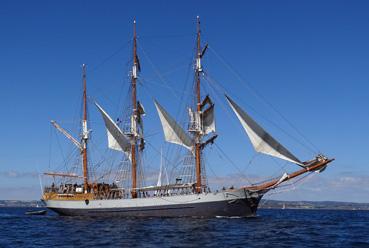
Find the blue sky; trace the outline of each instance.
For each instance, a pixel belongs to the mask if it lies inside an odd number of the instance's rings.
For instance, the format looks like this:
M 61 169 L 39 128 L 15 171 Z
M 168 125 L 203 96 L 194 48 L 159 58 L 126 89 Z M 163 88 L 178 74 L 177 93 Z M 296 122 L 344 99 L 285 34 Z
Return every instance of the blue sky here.
M 139 95 L 147 110 L 146 131 L 152 136 L 149 142 L 155 147 L 165 146 L 151 97 L 157 98 L 173 115 L 183 119 L 185 115 L 184 102 L 178 102 L 182 89 L 190 89 L 192 75 L 189 67 L 193 55 L 196 15 L 201 17 L 204 43 L 209 42 L 209 49 L 204 60 L 205 71 L 226 89 L 228 93 L 266 128 L 301 159 L 310 159 L 316 151 L 337 159 L 325 172 L 308 179 L 293 190 L 268 196 L 277 199 L 300 200 L 334 200 L 368 202 L 369 184 L 368 150 L 369 144 L 368 128 L 369 70 L 369 17 L 367 13 L 369 4 L 365 1 L 220 1 L 110 1 L 1 1 L 0 6 L 0 103 L 1 116 L 0 143 L 0 199 L 38 199 L 40 194 L 37 171 L 47 170 L 50 163 L 51 126 L 48 121 L 55 119 L 74 132 L 80 111 L 81 85 L 81 64 L 88 64 L 88 96 L 104 105 L 113 116 L 119 115 L 127 87 L 131 49 L 132 19 L 138 19 L 139 53 L 143 69 L 141 74 L 142 82 Z M 255 155 L 241 127 L 221 98 L 222 91 L 214 96 L 217 108 L 218 144 L 249 178 L 264 179 L 283 172 L 282 167 L 290 171 L 298 168 Z M 227 164 L 214 147 L 205 152 L 211 168 L 208 181 L 226 184 L 233 180 L 240 181 L 235 168 Z M 90 106 L 93 134 L 104 146 L 104 131 L 98 113 Z M 148 149 L 152 170 L 158 167 L 158 155 Z M 306 141 L 274 109 L 278 111 L 311 142 Z M 311 147 L 310 142 L 314 144 L 313 149 L 307 149 L 299 143 Z M 205 81 L 203 91 L 211 88 Z M 263 100 L 255 94 L 255 90 L 267 101 Z M 173 150 L 165 145 L 167 154 Z M 68 148 L 69 142 L 61 145 Z

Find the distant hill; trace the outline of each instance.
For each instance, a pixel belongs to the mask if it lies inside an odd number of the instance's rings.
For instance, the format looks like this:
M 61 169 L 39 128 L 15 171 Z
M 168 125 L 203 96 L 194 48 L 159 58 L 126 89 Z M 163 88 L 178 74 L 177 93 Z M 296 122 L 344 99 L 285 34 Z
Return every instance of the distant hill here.
M 26 201 L 18 200 L 0 200 L 0 207 L 31 207 L 44 206 L 44 205 L 41 201 L 37 200 Z
M 284 209 L 282 208 L 289 209 L 325 209 L 346 210 L 369 210 L 369 203 L 356 203 L 346 202 L 324 201 L 283 201 L 263 199 L 260 204 L 258 208 L 271 209 Z

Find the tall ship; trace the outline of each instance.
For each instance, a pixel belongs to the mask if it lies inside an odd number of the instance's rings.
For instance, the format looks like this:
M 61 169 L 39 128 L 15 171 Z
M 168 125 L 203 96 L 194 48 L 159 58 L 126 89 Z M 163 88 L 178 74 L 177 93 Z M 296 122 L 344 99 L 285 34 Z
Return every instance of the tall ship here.
M 143 217 L 180 217 L 191 216 L 210 217 L 221 216 L 230 217 L 237 216 L 246 217 L 255 216 L 261 199 L 268 192 L 276 189 L 287 182 L 308 173 L 322 172 L 332 160 L 319 153 L 309 161 L 301 161 L 284 146 L 274 138 L 260 125 L 229 95 L 224 94 L 224 99 L 244 130 L 256 152 L 292 163 L 300 168 L 291 173 L 285 173 L 266 181 L 249 185 L 215 189 L 210 189 L 206 176 L 206 168 L 204 156 L 204 149 L 216 143 L 218 135 L 215 124 L 215 106 L 212 96 L 203 92 L 202 77 L 206 74 L 201 63 L 209 45 L 202 46 L 201 39 L 200 22 L 198 16 L 197 21 L 196 51 L 193 62 L 194 74 L 192 98 L 193 104 L 187 108 L 189 119 L 186 128 L 173 118 L 158 100 L 153 101 L 161 124 L 165 141 L 182 147 L 186 152 L 183 162 L 188 172 L 163 180 L 167 174 L 161 163 L 158 181 L 156 185 L 144 185 L 142 167 L 145 166 L 142 154 L 145 150 L 146 138 L 143 126 L 145 111 L 143 104 L 139 99 L 139 85 L 138 81 L 141 70 L 137 49 L 136 23 L 134 20 L 132 68 L 130 72 L 129 108 L 125 110 L 126 119 L 115 121 L 99 103 L 94 101 L 94 105 L 101 116 L 106 129 L 108 148 L 118 153 L 127 169 L 123 177 L 118 180 L 106 181 L 106 178 L 96 176 L 96 171 L 92 174 L 88 156 L 89 152 L 90 132 L 88 125 L 89 118 L 87 108 L 88 103 L 86 75 L 86 66 L 83 64 L 83 93 L 81 127 L 80 138 L 76 138 L 54 120 L 50 123 L 75 146 L 78 152 L 78 159 L 81 173 L 76 173 L 69 171 L 48 171 L 43 174 L 50 179 L 50 184 L 43 188 L 42 200 L 48 208 L 61 215 L 79 216 L 83 215 L 88 216 L 105 215 Z M 236 135 L 233 132 L 221 135 Z M 129 178 L 124 182 L 123 178 Z M 116 175 L 120 174 L 117 170 Z

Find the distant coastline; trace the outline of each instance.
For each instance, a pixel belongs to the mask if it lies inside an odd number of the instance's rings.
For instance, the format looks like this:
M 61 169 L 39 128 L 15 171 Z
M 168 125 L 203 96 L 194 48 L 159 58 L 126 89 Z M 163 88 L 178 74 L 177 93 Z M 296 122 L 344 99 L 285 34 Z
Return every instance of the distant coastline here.
M 259 208 L 262 209 L 314 209 L 337 210 L 369 210 L 369 203 L 358 203 L 346 202 L 324 201 L 283 201 L 263 199 L 260 204 Z M 31 200 L 27 201 L 21 200 L 0 200 L 0 207 L 35 207 L 39 206 L 41 207 L 45 205 L 39 200 Z
M 0 200 L 0 208 L 3 207 L 31 207 L 44 206 L 44 204 L 39 200 L 27 200 L 29 201 L 21 200 Z
M 347 202 L 325 201 L 283 201 L 263 199 L 260 204 L 258 208 L 265 209 L 314 209 L 337 210 L 369 210 L 369 203 L 359 203 Z

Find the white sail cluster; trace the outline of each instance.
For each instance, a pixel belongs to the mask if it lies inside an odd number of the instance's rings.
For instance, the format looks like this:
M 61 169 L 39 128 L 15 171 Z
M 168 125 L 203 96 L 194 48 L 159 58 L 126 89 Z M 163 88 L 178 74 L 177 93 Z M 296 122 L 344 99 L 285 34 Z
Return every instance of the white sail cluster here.
M 274 138 L 257 123 L 229 97 L 226 96 L 227 101 L 239 120 L 247 134 L 251 143 L 256 151 L 262 153 L 288 161 L 299 165 L 304 166 L 302 162 Z M 195 141 L 190 136 L 170 115 L 157 101 L 154 101 L 163 129 L 165 140 L 168 142 L 180 145 L 191 151 L 193 151 Z M 131 138 L 122 132 L 122 131 L 101 106 L 95 103 L 97 107 L 102 115 L 107 130 L 108 142 L 108 148 L 124 152 L 130 158 Z M 207 96 L 201 106 L 203 110 L 199 112 L 189 109 L 190 121 L 193 125 L 193 131 L 198 131 L 205 135 L 215 131 L 214 105 Z
M 165 138 L 166 141 L 172 143 L 180 145 L 190 150 L 192 150 L 193 146 L 193 142 L 194 143 L 190 137 L 183 129 L 169 114 L 157 101 L 154 101 L 162 126 Z
M 303 166 L 300 160 L 296 157 L 283 146 L 268 133 L 258 124 L 244 111 L 231 99 L 227 95 L 226 97 L 227 101 L 238 118 L 246 132 L 253 146 L 256 151 L 262 153 L 282 159 L 299 165 Z
M 122 131 L 118 126 L 106 112 L 99 104 L 95 103 L 103 118 L 107 132 L 108 142 L 108 147 L 111 149 L 124 152 L 127 156 L 129 158 L 130 158 L 130 154 L 131 144 L 130 138 L 122 132 Z

